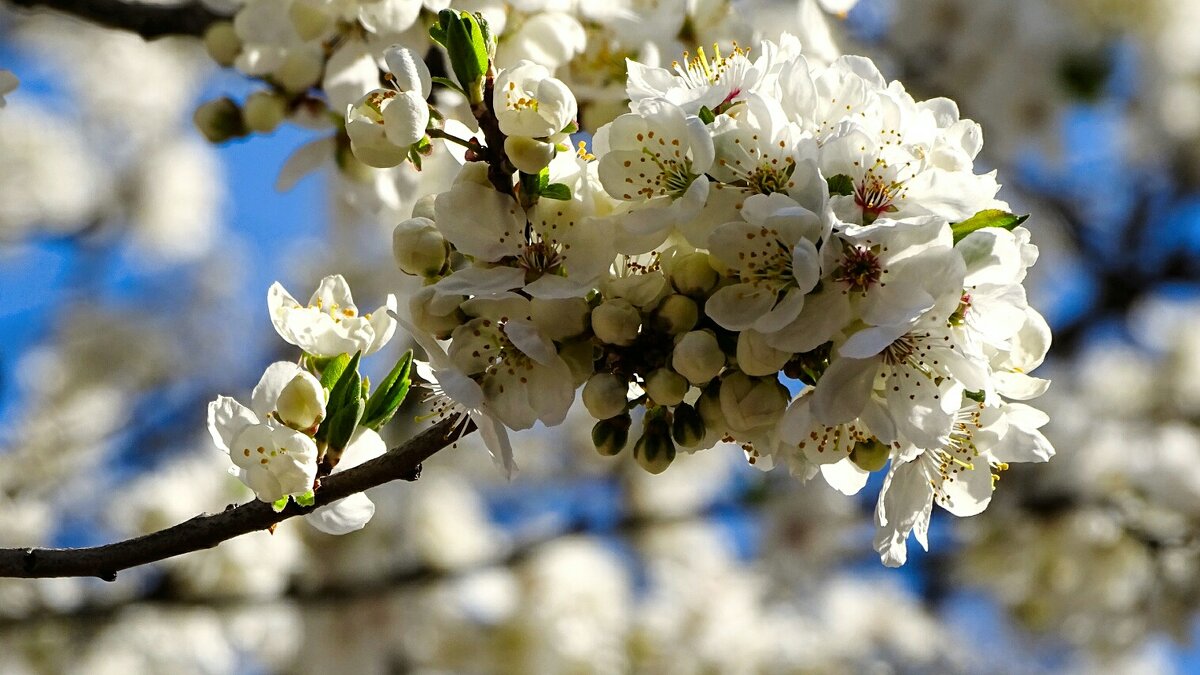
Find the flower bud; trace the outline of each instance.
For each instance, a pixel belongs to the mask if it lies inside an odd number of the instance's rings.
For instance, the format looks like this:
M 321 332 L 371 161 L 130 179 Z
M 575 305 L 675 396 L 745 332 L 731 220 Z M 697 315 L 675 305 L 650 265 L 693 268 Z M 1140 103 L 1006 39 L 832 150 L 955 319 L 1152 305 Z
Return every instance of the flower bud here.
M 280 420 L 293 429 L 303 431 L 310 430 L 325 418 L 326 393 L 319 381 L 308 372 L 301 371 L 281 390 L 276 403 L 276 412 Z
M 554 144 L 537 140 L 526 136 L 508 136 L 504 143 L 505 154 L 515 167 L 524 173 L 537 174 L 551 162 L 555 155 L 556 150 Z
M 670 273 L 671 283 L 678 292 L 693 297 L 704 297 L 715 288 L 718 281 L 718 275 L 715 269 L 711 266 L 709 255 L 704 252 L 694 252 L 674 259 L 670 267 Z
M 605 296 L 611 298 L 621 298 L 638 307 L 645 308 L 651 308 L 657 305 L 659 301 L 669 293 L 670 288 L 661 271 L 655 270 L 642 273 L 623 276 L 612 276 L 602 281 L 601 288 Z
M 233 138 L 244 136 L 246 132 L 241 113 L 237 103 L 231 99 L 224 97 L 206 102 L 199 106 L 193 115 L 194 122 L 199 131 L 211 142 L 220 143 Z
M 382 109 L 385 104 L 389 104 L 395 93 L 382 90 L 375 90 L 368 93 L 347 109 L 346 120 L 346 131 L 351 143 L 351 149 L 358 160 L 368 166 L 379 168 L 389 168 L 404 162 L 410 148 L 398 146 L 390 141 L 386 133 Z
M 591 377 L 583 387 L 582 396 L 584 404 L 588 411 L 594 418 L 602 420 L 611 418 L 626 412 L 628 384 L 613 373 L 597 373 Z
M 629 429 L 631 425 L 631 417 L 626 413 L 596 423 L 592 430 L 592 439 L 595 447 L 602 456 L 615 456 L 627 445 Z
M 772 425 L 778 421 L 787 407 L 788 399 L 788 391 L 774 378 L 753 378 L 740 371 L 736 371 L 722 381 L 719 395 L 721 410 L 729 430 L 735 433 L 742 433 Z
M 693 448 L 699 445 L 706 435 L 706 428 L 703 418 L 697 409 L 687 404 L 680 404 L 673 409 L 672 437 L 676 444 L 685 448 Z
M 323 57 L 320 52 L 313 52 L 302 50 L 289 50 L 283 64 L 271 74 L 271 78 L 288 92 L 298 94 L 305 91 L 317 83 L 320 79 L 325 65 Z
M 569 367 L 572 377 L 572 386 L 576 389 L 585 383 L 594 372 L 594 365 L 596 346 L 590 336 L 582 339 L 570 340 L 560 343 L 558 350 L 560 356 Z
M 674 461 L 676 450 L 671 438 L 670 427 L 663 416 L 652 413 L 648 413 L 644 422 L 642 435 L 635 444 L 633 452 L 634 457 L 640 466 L 651 474 L 661 474 Z
M 249 130 L 261 133 L 267 133 L 274 130 L 287 115 L 287 101 L 281 96 L 275 93 L 267 91 L 256 91 L 248 96 L 243 105 L 242 116 L 245 125 Z
M 409 308 L 413 323 L 416 327 L 440 340 L 449 339 L 454 329 L 466 321 L 466 315 L 460 310 L 460 304 L 465 299 L 461 296 L 442 295 L 437 293 L 432 286 L 426 286 L 416 291 L 409 300 Z
M 584 298 L 533 298 L 530 302 L 530 311 L 532 320 L 547 337 L 555 341 L 559 341 L 579 336 L 587 330 L 592 309 Z
M 849 456 L 852 462 L 865 471 L 872 472 L 880 470 L 885 466 L 890 456 L 890 448 L 878 440 L 872 437 L 869 441 L 858 441 L 850 452 Z
M 210 57 L 219 65 L 226 67 L 231 67 L 242 48 L 242 44 L 231 22 L 227 21 L 219 21 L 210 25 L 204 34 L 203 39 L 204 45 Z
M 436 220 L 435 215 L 435 208 L 436 194 L 427 194 L 417 199 L 413 207 L 411 217 L 416 218 L 426 218 L 432 221 Z
M 646 378 L 645 389 L 650 398 L 657 404 L 670 407 L 681 403 L 689 388 L 689 382 L 682 376 L 668 368 L 659 368 L 649 374 Z
M 398 224 L 394 230 L 392 240 L 394 258 L 399 269 L 406 274 L 427 278 L 437 276 L 445 267 L 448 256 L 448 244 L 430 219 L 417 217 L 406 220 Z
M 302 41 L 309 41 L 318 39 L 327 31 L 333 27 L 333 18 L 328 14 L 315 2 L 296 1 L 291 3 L 288 10 L 289 18 L 294 29 Z
M 724 431 L 728 426 L 725 420 L 720 403 L 720 391 L 721 385 L 720 381 L 715 381 L 705 388 L 695 405 L 697 411 L 700 415 L 707 430 L 717 430 Z
M 763 334 L 753 330 L 747 330 L 739 333 L 736 351 L 737 365 L 742 372 L 754 376 L 766 376 L 775 374 L 787 363 L 791 355 L 787 352 L 776 349 L 767 343 Z
M 641 321 L 641 316 L 637 309 L 627 301 L 622 299 L 615 299 L 604 302 L 592 311 L 592 329 L 597 338 L 605 343 L 621 346 L 627 346 L 633 343 L 637 338 Z
M 672 354 L 671 365 L 674 370 L 696 385 L 702 385 L 718 375 L 725 364 L 725 356 L 712 332 L 704 330 L 688 332 L 676 343 Z
M 684 295 L 672 294 L 664 298 L 660 303 L 655 313 L 654 318 L 655 325 L 658 329 L 671 335 L 678 335 L 690 331 L 697 323 L 699 316 L 698 307 L 694 300 Z

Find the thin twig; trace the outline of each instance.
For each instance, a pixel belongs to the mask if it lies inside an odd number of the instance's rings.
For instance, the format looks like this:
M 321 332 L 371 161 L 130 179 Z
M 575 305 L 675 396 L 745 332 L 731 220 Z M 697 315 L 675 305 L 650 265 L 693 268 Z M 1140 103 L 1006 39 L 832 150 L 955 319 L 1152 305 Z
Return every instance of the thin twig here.
M 147 39 L 152 39 L 175 35 L 202 36 L 211 25 L 219 21 L 232 19 L 231 17 L 215 12 L 197 0 L 180 4 L 168 5 L 112 0 L 10 0 L 12 5 L 29 9 L 49 9 L 103 26 L 133 32 Z
M 316 508 L 396 479 L 414 480 L 419 476 L 421 463 L 456 440 L 448 437 L 456 420 L 452 418 L 443 421 L 382 456 L 356 467 L 324 478 L 311 507 L 301 507 L 291 502 L 283 511 L 276 513 L 269 504 L 256 500 L 217 514 L 203 514 L 167 529 L 125 541 L 89 548 L 67 549 L 15 548 L 0 549 L 0 577 L 46 578 L 51 577 L 96 577 L 109 581 L 114 581 L 119 571 L 202 549 L 211 548 L 228 539 L 251 532 L 268 529 L 282 520 L 309 513 Z

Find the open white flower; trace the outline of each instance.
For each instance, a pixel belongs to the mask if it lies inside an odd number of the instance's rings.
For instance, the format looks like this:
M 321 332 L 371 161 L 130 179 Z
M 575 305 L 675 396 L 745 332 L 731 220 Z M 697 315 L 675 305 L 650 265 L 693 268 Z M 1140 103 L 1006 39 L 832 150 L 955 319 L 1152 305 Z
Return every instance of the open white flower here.
M 208 405 L 208 429 L 216 445 L 228 454 L 235 465 L 230 471 L 252 489 L 259 500 L 272 503 L 289 496 L 300 497 L 312 491 L 317 469 L 317 447 L 312 437 L 285 426 L 271 417 L 279 393 L 295 374 L 296 364 L 278 362 L 267 368 L 252 394 L 253 409 L 244 406 L 231 397 L 220 396 Z
M 389 293 L 385 305 L 370 313 L 360 315 L 351 295 L 349 286 L 341 275 L 332 275 L 323 279 L 305 307 L 301 305 L 277 282 L 270 287 L 268 294 L 268 308 L 274 328 L 284 340 L 309 354 L 320 357 L 332 357 L 344 353 L 351 354 L 361 351 L 364 356 L 379 350 L 389 341 L 395 330 L 396 322 L 388 312 L 396 310 L 396 297 Z
M 360 492 L 323 506 L 306 515 L 306 520 L 315 528 L 328 534 L 337 535 L 345 534 L 362 528 L 374 515 L 375 505 L 365 494 Z M 387 452 L 387 446 L 379 434 L 370 429 L 361 427 L 355 431 L 344 451 L 341 459 L 333 470 L 334 474 L 357 466 L 382 455 Z
M 544 138 L 561 133 L 574 121 L 578 110 L 574 95 L 564 83 L 553 77 L 547 67 L 528 61 L 520 61 L 511 68 L 503 70 L 497 77 L 494 88 L 493 103 L 501 130 L 505 135 Z

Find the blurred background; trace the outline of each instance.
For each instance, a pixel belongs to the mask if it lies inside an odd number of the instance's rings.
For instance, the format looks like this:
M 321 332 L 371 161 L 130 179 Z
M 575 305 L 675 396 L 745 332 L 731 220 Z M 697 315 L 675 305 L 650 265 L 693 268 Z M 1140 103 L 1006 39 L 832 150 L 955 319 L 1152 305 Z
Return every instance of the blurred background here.
M 822 484 L 749 469 L 736 446 L 683 455 L 660 477 L 642 472 L 627 454 L 605 459 L 592 450 L 586 422 L 516 435 L 517 478 L 506 483 L 474 437 L 432 458 L 419 481 L 375 488 L 376 517 L 364 530 L 335 539 L 298 520 L 122 575 L 116 580 L 0 580 L 0 672 L 175 673 L 485 673 L 1200 672 L 1200 296 L 1200 0 L 862 0 L 845 15 L 821 13 L 810 1 L 630 1 L 633 10 L 678 15 L 677 32 L 654 33 L 553 2 L 609 60 L 596 64 L 596 49 L 560 55 L 557 72 L 575 87 L 621 85 L 611 58 L 661 52 L 667 62 L 687 44 L 804 31 L 806 46 L 867 54 L 918 98 L 949 96 L 985 129 L 982 167 L 999 169 L 1005 197 L 1027 221 L 1042 254 L 1029 279 L 1031 303 L 1048 317 L 1056 342 L 1040 375 L 1055 381 L 1042 400 L 1058 455 L 1047 465 L 1017 466 L 1004 473 L 990 510 L 970 519 L 934 514 L 930 554 L 912 547 L 906 568 L 884 569 L 870 545 L 877 484 L 850 499 Z M 324 274 L 344 273 L 364 308 L 416 288 L 391 262 L 390 229 L 449 174 L 436 156 L 423 171 L 348 169 L 340 155 L 291 185 L 277 185 L 281 170 L 299 148 L 323 148 L 330 130 L 296 123 L 216 146 L 194 130 L 195 107 L 223 95 L 242 102 L 263 83 L 215 64 L 195 37 L 143 38 L 56 15 L 18 10 L 0 2 L 0 65 L 22 81 L 0 112 L 0 546 L 97 544 L 149 532 L 250 498 L 204 430 L 205 403 L 221 393 L 245 398 L 266 363 L 293 356 L 275 336 L 265 310 L 266 288 L 276 279 L 302 298 Z M 467 3 L 508 14 L 512 51 L 545 3 Z M 599 93 L 582 120 L 591 130 L 620 108 Z M 397 443 L 422 425 L 390 426 Z

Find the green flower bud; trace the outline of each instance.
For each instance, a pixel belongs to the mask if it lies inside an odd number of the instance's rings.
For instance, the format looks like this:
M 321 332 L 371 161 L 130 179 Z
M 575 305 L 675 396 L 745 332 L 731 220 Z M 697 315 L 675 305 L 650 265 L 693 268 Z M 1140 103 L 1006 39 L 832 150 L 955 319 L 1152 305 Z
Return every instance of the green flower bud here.
M 591 319 L 593 332 L 604 343 L 622 346 L 631 345 L 637 338 L 641 322 L 640 312 L 630 303 L 623 299 L 613 299 L 605 302 L 593 310 Z
M 427 278 L 437 276 L 444 269 L 449 253 L 448 244 L 433 222 L 426 218 L 411 218 L 398 224 L 394 230 L 392 240 L 394 258 L 399 269 L 406 274 Z
M 709 254 L 702 252 L 695 252 L 680 257 L 673 261 L 670 270 L 671 283 L 679 293 L 695 297 L 705 297 L 716 287 L 718 280 L 718 274 L 711 264 Z
M 267 133 L 274 130 L 285 118 L 287 114 L 287 101 L 281 96 L 275 93 L 267 91 L 256 91 L 248 96 L 243 106 L 242 113 L 243 121 L 247 129 L 261 133 Z
M 678 335 L 690 331 L 697 323 L 699 316 L 699 310 L 695 301 L 685 295 L 671 294 L 661 301 L 655 313 L 654 318 L 655 325 L 658 329 L 671 335 Z
M 865 471 L 872 472 L 883 469 L 890 456 L 890 448 L 875 438 L 869 440 L 856 443 L 849 455 L 852 462 Z
M 676 449 L 671 439 L 670 428 L 664 417 L 653 413 L 648 413 L 644 425 L 643 435 L 639 438 L 634 447 L 633 453 L 636 460 L 641 467 L 652 474 L 660 474 L 672 463 L 676 454 Z
M 602 456 L 615 456 L 627 445 L 631 418 L 627 413 L 608 419 L 597 422 L 592 428 L 592 439 L 595 447 Z
M 718 375 L 725 364 L 725 356 L 712 332 L 704 330 L 687 332 L 676 344 L 672 354 L 671 365 L 674 370 L 685 377 L 693 384 L 702 385 Z
M 582 396 L 584 404 L 588 411 L 594 418 L 602 420 L 611 418 L 626 412 L 628 384 L 617 376 L 611 373 L 597 373 L 591 377 L 583 387 Z
M 670 407 L 681 403 L 689 388 L 689 382 L 682 376 L 668 368 L 659 368 L 652 372 L 646 377 L 645 386 L 646 392 L 654 402 L 660 405 Z
M 242 43 L 230 21 L 219 21 L 210 25 L 204 34 L 203 39 L 204 45 L 211 58 L 218 64 L 224 67 L 229 67 L 233 65 L 236 58 L 241 51 Z
M 753 378 L 740 371 L 736 371 L 722 380 L 719 397 L 721 410 L 729 429 L 735 433 L 746 432 L 775 424 L 786 409 L 789 398 L 787 390 L 774 378 Z
M 246 129 L 243 122 L 241 111 L 237 103 L 230 98 L 224 97 L 206 102 L 200 105 L 195 112 L 193 117 L 196 127 L 210 142 L 219 143 L 246 135 Z
M 676 444 L 685 448 L 694 448 L 702 441 L 706 433 L 706 429 L 703 418 L 697 409 L 687 404 L 680 404 L 673 410 L 672 431 L 672 437 Z

